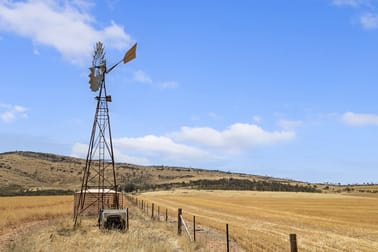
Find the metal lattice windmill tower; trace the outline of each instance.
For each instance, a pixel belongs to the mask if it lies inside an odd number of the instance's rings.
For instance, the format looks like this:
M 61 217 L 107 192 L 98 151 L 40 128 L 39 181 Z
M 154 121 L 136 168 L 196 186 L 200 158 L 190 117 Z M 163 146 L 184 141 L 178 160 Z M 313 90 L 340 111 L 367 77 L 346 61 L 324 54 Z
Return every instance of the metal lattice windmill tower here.
M 74 221 L 76 226 L 78 218 L 81 215 L 89 208 L 96 208 L 97 211 L 108 208 L 119 209 L 120 205 L 119 195 L 117 192 L 117 187 L 115 165 L 108 104 L 112 101 L 111 96 L 107 94 L 106 85 L 106 75 L 122 62 L 126 63 L 136 57 L 136 44 L 126 53 L 124 58 L 108 69 L 107 70 L 104 50 L 102 42 L 98 42 L 95 48 L 92 65 L 90 68 L 90 89 L 94 92 L 99 93 L 96 97 L 97 103 L 93 125 L 86 160 L 86 165 L 83 171 L 82 183 L 79 197 L 74 206 Z

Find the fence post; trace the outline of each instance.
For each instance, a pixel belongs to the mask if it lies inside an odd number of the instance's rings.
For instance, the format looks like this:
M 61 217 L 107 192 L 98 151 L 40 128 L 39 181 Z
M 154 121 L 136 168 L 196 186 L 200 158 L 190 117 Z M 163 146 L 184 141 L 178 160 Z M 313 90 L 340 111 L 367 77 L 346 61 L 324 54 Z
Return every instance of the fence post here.
M 166 207 L 165 221 L 168 222 L 168 211 Z
M 227 252 L 229 252 L 229 228 L 227 223 L 226 225 L 226 238 Z
M 289 251 L 293 252 L 297 252 L 298 251 L 297 244 L 296 234 L 290 234 L 290 244 L 291 250 Z
M 159 222 L 160 220 L 160 206 L 158 206 L 158 211 L 157 218 Z
M 154 219 L 154 203 L 152 203 L 152 211 L 151 218 Z
M 126 223 L 127 227 L 127 232 L 129 229 L 129 208 L 127 208 L 127 213 L 126 211 L 127 217 L 126 215 L 127 225 Z
M 147 215 L 148 217 L 149 204 L 147 202 L 147 210 L 146 213 L 147 211 Z
M 178 210 L 178 235 L 181 235 L 182 233 L 182 219 L 181 221 L 182 210 L 180 207 Z
M 196 241 L 196 219 L 194 215 L 193 218 L 193 240 Z
M 142 210 L 144 210 L 144 200 L 142 200 Z

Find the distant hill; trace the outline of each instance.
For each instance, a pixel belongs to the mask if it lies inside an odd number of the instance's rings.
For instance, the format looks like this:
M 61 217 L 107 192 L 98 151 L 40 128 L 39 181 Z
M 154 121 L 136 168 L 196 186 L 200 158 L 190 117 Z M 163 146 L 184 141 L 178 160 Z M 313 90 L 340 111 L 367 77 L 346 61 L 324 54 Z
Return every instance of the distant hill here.
M 318 191 L 317 185 L 296 181 L 262 176 L 225 172 L 216 170 L 212 170 L 165 166 L 146 166 L 124 163 L 116 163 L 117 182 L 121 189 L 126 191 L 141 190 L 168 189 L 180 187 L 186 187 L 202 189 L 220 189 L 274 191 L 307 191 L 311 192 Z M 85 160 L 77 158 L 44 153 L 28 152 L 8 152 L 6 153 L 0 153 L 0 195 L 29 194 L 35 194 L 43 192 L 49 194 L 69 192 L 75 191 L 80 189 L 82 176 L 82 170 L 85 166 Z

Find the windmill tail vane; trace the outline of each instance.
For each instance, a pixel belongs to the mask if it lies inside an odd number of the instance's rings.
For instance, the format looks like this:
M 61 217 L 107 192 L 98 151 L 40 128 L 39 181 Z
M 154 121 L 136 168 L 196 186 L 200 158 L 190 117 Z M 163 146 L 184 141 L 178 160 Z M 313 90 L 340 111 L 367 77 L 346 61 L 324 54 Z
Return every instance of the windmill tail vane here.
M 106 73 L 109 73 L 111 71 L 122 62 L 125 64 L 130 61 L 136 58 L 136 53 L 137 43 L 135 43 L 126 53 L 123 59 L 122 59 L 115 64 L 106 71 Z

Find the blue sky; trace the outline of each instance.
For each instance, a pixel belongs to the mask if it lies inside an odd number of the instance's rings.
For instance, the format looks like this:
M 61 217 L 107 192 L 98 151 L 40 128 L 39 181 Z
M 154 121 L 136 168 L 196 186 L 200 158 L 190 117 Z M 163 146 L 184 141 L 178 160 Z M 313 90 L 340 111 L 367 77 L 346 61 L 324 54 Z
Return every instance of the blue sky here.
M 86 155 L 95 107 L 94 93 L 90 91 L 87 77 L 94 45 L 99 39 L 105 44 L 107 63 L 117 62 L 134 42 L 138 42 L 137 59 L 125 65 L 120 65 L 106 77 L 108 90 L 113 98 L 110 108 L 116 160 L 141 164 L 174 165 L 213 169 L 288 178 L 313 182 L 378 183 L 378 84 L 378 0 L 234 1 L 83 1 L 58 1 L 48 0 L 14 1 L 1 0 L 0 5 L 0 52 L 2 56 L 2 69 L 0 105 L 0 152 L 19 150 L 39 151 L 81 157 Z

